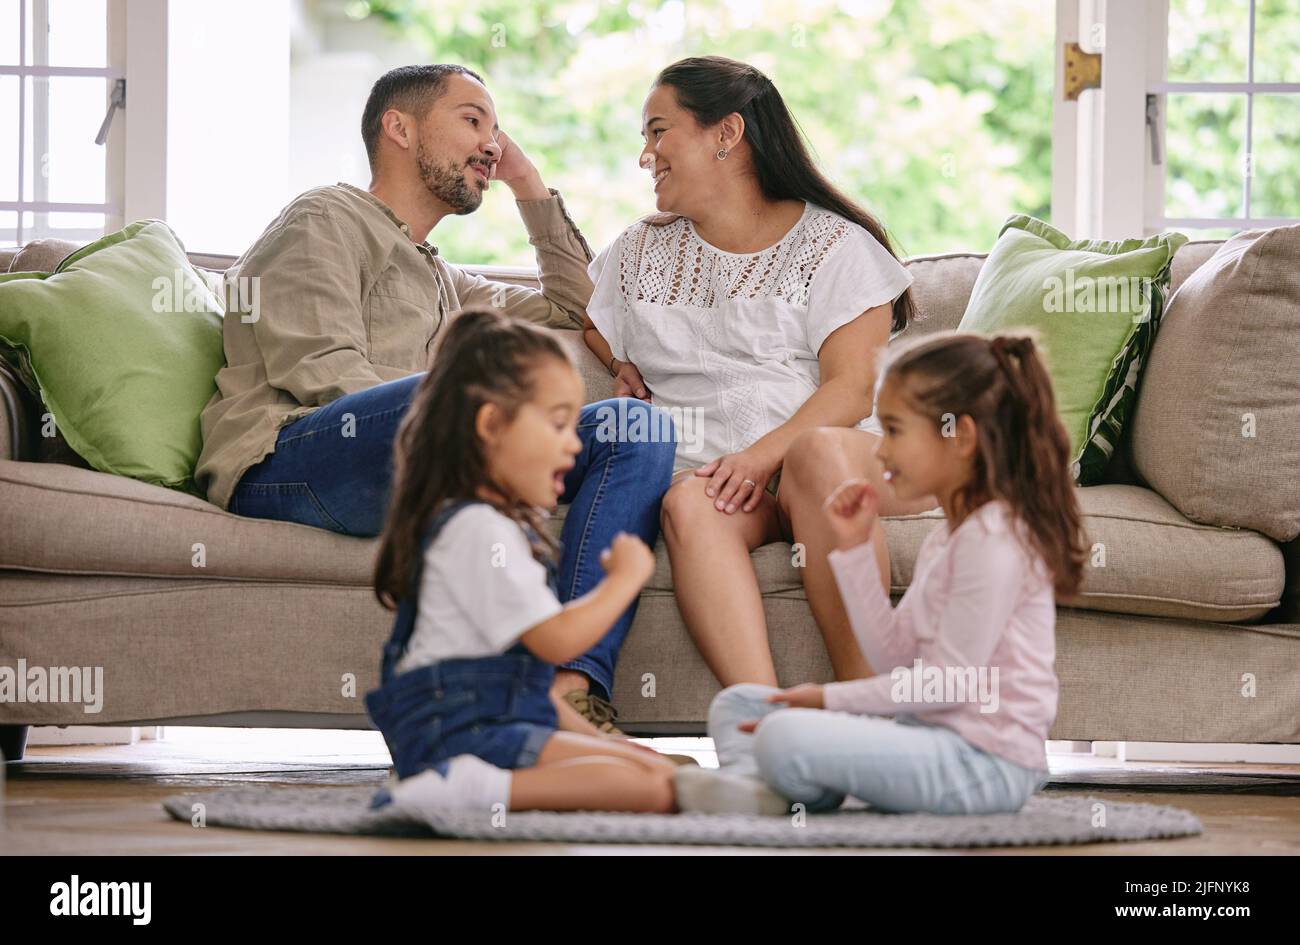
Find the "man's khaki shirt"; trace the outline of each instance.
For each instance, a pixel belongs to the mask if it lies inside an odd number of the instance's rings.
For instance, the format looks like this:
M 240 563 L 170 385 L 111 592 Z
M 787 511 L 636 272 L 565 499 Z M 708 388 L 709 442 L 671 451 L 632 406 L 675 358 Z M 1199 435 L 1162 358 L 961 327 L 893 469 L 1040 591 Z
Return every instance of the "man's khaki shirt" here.
M 273 451 L 281 427 L 344 395 L 426 370 L 440 331 L 458 308 L 491 304 L 513 316 L 555 327 L 580 328 L 593 289 L 586 270 L 593 254 L 554 190 L 548 199 L 517 202 L 538 261 L 541 290 L 487 280 L 448 263 L 431 244 L 412 242 L 407 225 L 376 197 L 349 184 L 319 187 L 295 198 L 226 274 L 228 308 L 222 329 L 226 364 L 216 376 L 217 390 L 200 417 L 203 444 L 194 479 L 211 502 L 225 509 L 242 474 Z

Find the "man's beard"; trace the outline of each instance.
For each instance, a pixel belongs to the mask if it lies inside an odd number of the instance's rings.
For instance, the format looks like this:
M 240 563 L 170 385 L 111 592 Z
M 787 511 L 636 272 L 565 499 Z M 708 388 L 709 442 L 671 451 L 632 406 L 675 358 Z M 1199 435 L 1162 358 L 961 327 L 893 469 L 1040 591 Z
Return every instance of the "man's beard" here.
M 464 171 L 465 165 L 457 166 L 450 161 L 444 165 L 438 166 L 429 158 L 422 144 L 418 144 L 416 158 L 420 179 L 430 193 L 451 208 L 458 215 L 468 214 L 476 210 L 482 203 L 482 191 L 477 185 L 471 186 L 465 182 Z

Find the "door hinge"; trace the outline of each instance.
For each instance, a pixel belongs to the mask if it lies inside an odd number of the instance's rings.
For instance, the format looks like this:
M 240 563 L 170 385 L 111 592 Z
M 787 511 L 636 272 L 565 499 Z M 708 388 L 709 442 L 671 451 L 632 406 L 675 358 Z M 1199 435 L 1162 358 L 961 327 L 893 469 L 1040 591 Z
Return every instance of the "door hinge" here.
M 1102 53 L 1092 53 L 1084 52 L 1078 43 L 1071 42 L 1064 45 L 1064 100 L 1074 101 L 1078 99 L 1081 92 L 1087 88 L 1101 88 L 1101 75 Z

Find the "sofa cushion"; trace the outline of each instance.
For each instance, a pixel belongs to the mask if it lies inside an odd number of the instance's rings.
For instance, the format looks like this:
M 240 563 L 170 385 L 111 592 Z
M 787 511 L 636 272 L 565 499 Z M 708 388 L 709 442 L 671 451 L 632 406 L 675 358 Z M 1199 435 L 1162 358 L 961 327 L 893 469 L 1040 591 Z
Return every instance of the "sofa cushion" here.
M 7 271 L 12 272 L 52 272 L 64 258 L 79 249 L 82 244 L 60 239 L 39 239 L 28 242 L 14 256 Z
M 1117 613 L 1224 622 L 1253 620 L 1264 616 L 1279 604 L 1286 580 L 1281 548 L 1255 532 L 1207 526 L 1191 522 L 1151 489 L 1128 485 L 1104 485 L 1077 489 L 1090 555 L 1080 596 L 1060 602 L 1066 606 Z M 942 520 L 938 510 L 920 515 L 883 520 L 890 549 L 895 592 L 909 586 L 916 555 L 925 536 Z
M 307 584 L 368 586 L 377 542 L 302 525 L 238 517 L 194 496 L 120 476 L 53 463 L 0 461 L 0 559 L 0 568 L 58 573 L 303 582 Z
M 952 253 L 948 254 L 914 257 L 907 260 L 906 265 L 914 279 L 911 291 L 916 309 L 916 317 L 903 336 L 909 338 L 957 328 L 965 311 L 973 288 L 988 254 Z
M 1285 577 L 1281 548 L 1254 532 L 1209 527 L 1190 522 L 1152 490 L 1134 486 L 1105 485 L 1077 490 L 1091 552 L 1081 596 L 1061 604 L 1082 609 L 1221 622 L 1243 621 L 1261 618 L 1280 603 Z M 915 560 L 924 538 L 942 522 L 942 513 L 936 510 L 918 515 L 883 519 L 891 556 L 892 592 L 899 596 L 910 586 Z M 751 554 L 763 594 L 805 600 L 800 571 L 792 563 L 791 545 L 772 542 Z M 661 542 L 657 555 L 657 566 L 646 590 L 672 593 L 671 569 Z
M 553 331 L 557 338 L 568 351 L 585 384 L 585 402 L 590 403 L 612 397 L 614 379 L 586 345 L 581 331 L 557 329 Z
M 240 517 L 194 497 L 126 478 L 60 465 L 0 461 L 0 535 L 0 568 L 58 573 L 206 579 L 241 579 L 369 587 L 378 542 L 301 525 Z M 1088 534 L 1103 547 L 1087 574 L 1081 598 L 1068 604 L 1086 609 L 1226 622 L 1258 618 L 1279 604 L 1285 578 L 1280 547 L 1255 533 L 1190 523 L 1152 491 L 1132 486 L 1102 486 L 1079 490 Z M 939 512 L 884 520 L 891 551 L 894 592 L 901 593 L 909 586 L 915 557 L 926 534 L 940 523 Z M 771 599 L 805 600 L 800 571 L 793 566 L 790 545 L 773 542 L 752 554 L 761 590 Z M 671 570 L 663 541 L 656 548 L 656 569 L 645 590 L 652 595 L 672 594 Z M 558 538 L 566 506 L 547 524 Z
M 1187 517 L 1201 523 L 1254 529 L 1284 543 L 1300 535 L 1300 297 L 1300 225 L 1242 232 L 1225 242 L 1211 258 L 1189 276 L 1173 298 L 1151 356 L 1134 420 L 1133 451 L 1137 472 Z
M 1171 268 L 1171 274 L 1169 290 L 1171 303 L 1173 295 L 1181 286 L 1199 267 L 1212 258 L 1223 244 L 1224 240 L 1192 240 L 1181 246 L 1175 255 Z

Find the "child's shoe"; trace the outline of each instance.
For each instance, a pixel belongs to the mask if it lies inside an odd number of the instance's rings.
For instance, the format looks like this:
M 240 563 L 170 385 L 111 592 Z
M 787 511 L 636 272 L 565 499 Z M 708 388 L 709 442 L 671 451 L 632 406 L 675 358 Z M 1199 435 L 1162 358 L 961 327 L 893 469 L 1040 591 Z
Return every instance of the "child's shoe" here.
M 473 755 L 466 754 L 457 756 L 402 780 L 391 782 L 378 790 L 372 799 L 371 810 L 390 806 L 414 818 L 437 826 L 437 815 L 452 812 L 477 811 L 490 814 L 499 803 L 502 810 L 508 809 L 512 772 L 492 765 Z
M 750 814 L 780 816 L 788 814 L 791 803 L 770 788 L 758 777 L 726 768 L 714 769 L 684 766 L 673 772 L 677 806 L 681 812 Z

